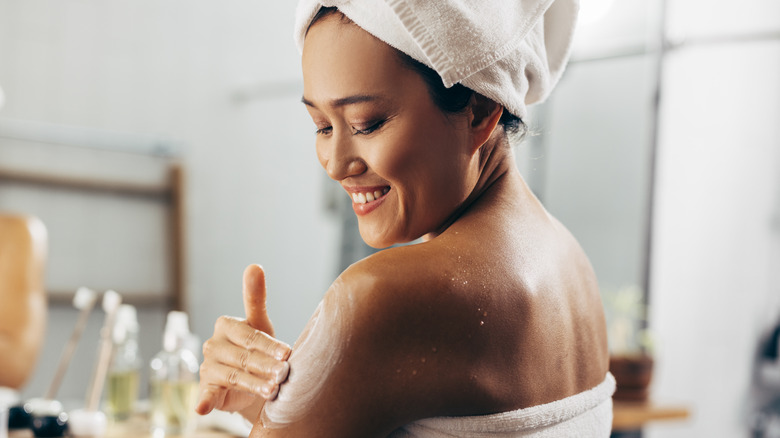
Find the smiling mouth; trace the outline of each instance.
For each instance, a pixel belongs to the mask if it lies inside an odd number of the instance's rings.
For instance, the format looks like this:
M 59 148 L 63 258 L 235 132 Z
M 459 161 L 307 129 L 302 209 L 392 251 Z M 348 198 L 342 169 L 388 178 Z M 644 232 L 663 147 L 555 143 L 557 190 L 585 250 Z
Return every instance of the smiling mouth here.
M 388 193 L 390 189 L 388 186 L 383 188 L 372 191 L 360 192 L 353 192 L 351 195 L 353 203 L 358 204 L 366 204 L 373 201 L 380 199 Z

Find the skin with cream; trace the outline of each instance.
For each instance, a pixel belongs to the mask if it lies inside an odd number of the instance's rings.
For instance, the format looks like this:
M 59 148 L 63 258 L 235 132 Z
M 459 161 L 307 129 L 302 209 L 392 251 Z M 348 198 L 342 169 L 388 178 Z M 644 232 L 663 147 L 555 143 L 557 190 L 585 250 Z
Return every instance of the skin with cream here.
M 331 299 L 326 298 L 319 305 L 297 343 L 289 360 L 291 371 L 285 384 L 281 386 L 276 398 L 265 405 L 262 416 L 263 427 L 273 428 L 287 425 L 304 418 L 311 409 L 328 378 L 339 363 L 343 352 L 349 349 L 350 320 L 344 317 L 344 313 L 349 313 L 349 303 L 342 302 L 338 303 Z M 334 294 L 340 289 L 339 280 L 331 287 Z

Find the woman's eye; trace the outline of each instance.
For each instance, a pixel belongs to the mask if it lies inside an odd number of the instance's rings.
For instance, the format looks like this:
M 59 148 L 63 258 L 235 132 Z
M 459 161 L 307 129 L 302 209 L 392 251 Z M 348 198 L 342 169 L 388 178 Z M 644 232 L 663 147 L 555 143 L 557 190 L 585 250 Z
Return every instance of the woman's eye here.
M 319 128 L 316 130 L 316 134 L 319 135 L 326 135 L 331 133 L 332 129 L 331 125 L 326 127 Z
M 369 126 L 365 128 L 361 129 L 353 126 L 353 135 L 365 135 L 370 134 L 380 128 L 384 124 L 386 120 L 381 120 L 374 122 Z

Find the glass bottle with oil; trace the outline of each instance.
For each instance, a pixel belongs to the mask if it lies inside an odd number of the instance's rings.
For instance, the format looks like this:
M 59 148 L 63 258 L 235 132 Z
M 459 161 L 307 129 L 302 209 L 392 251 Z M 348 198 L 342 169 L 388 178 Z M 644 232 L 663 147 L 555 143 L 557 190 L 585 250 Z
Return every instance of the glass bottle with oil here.
M 108 414 L 113 421 L 123 421 L 129 418 L 135 411 L 135 407 L 138 400 L 140 373 L 142 363 L 138 346 L 138 333 L 139 329 L 135 307 L 123 303 L 118 310 L 116 322 L 112 333 L 113 343 L 113 350 L 112 359 L 108 374 L 107 394 Z
M 192 432 L 195 426 L 195 414 L 194 410 L 198 394 L 198 361 L 192 351 L 185 346 L 191 336 L 188 325 L 188 317 L 186 313 L 173 311 L 168 314 L 163 340 L 163 349 L 150 361 L 150 421 L 152 433 L 155 437 L 171 434 L 182 435 Z

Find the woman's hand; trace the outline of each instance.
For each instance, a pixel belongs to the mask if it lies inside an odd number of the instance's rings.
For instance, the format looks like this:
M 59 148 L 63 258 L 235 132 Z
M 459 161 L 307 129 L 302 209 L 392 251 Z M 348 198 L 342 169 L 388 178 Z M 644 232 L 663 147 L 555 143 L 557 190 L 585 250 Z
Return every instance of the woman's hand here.
M 278 392 L 279 385 L 286 379 L 289 372 L 289 365 L 287 361 L 291 351 L 290 346 L 273 338 L 273 328 L 266 310 L 266 293 L 264 271 L 259 265 L 251 265 L 244 270 L 243 285 L 243 292 L 246 320 L 225 316 L 220 317 L 216 322 L 213 336 L 205 342 L 203 347 L 204 361 L 200 369 L 200 397 L 195 410 L 203 416 L 214 409 L 229 411 L 238 411 L 250 421 L 254 421 L 266 400 L 274 398 Z

